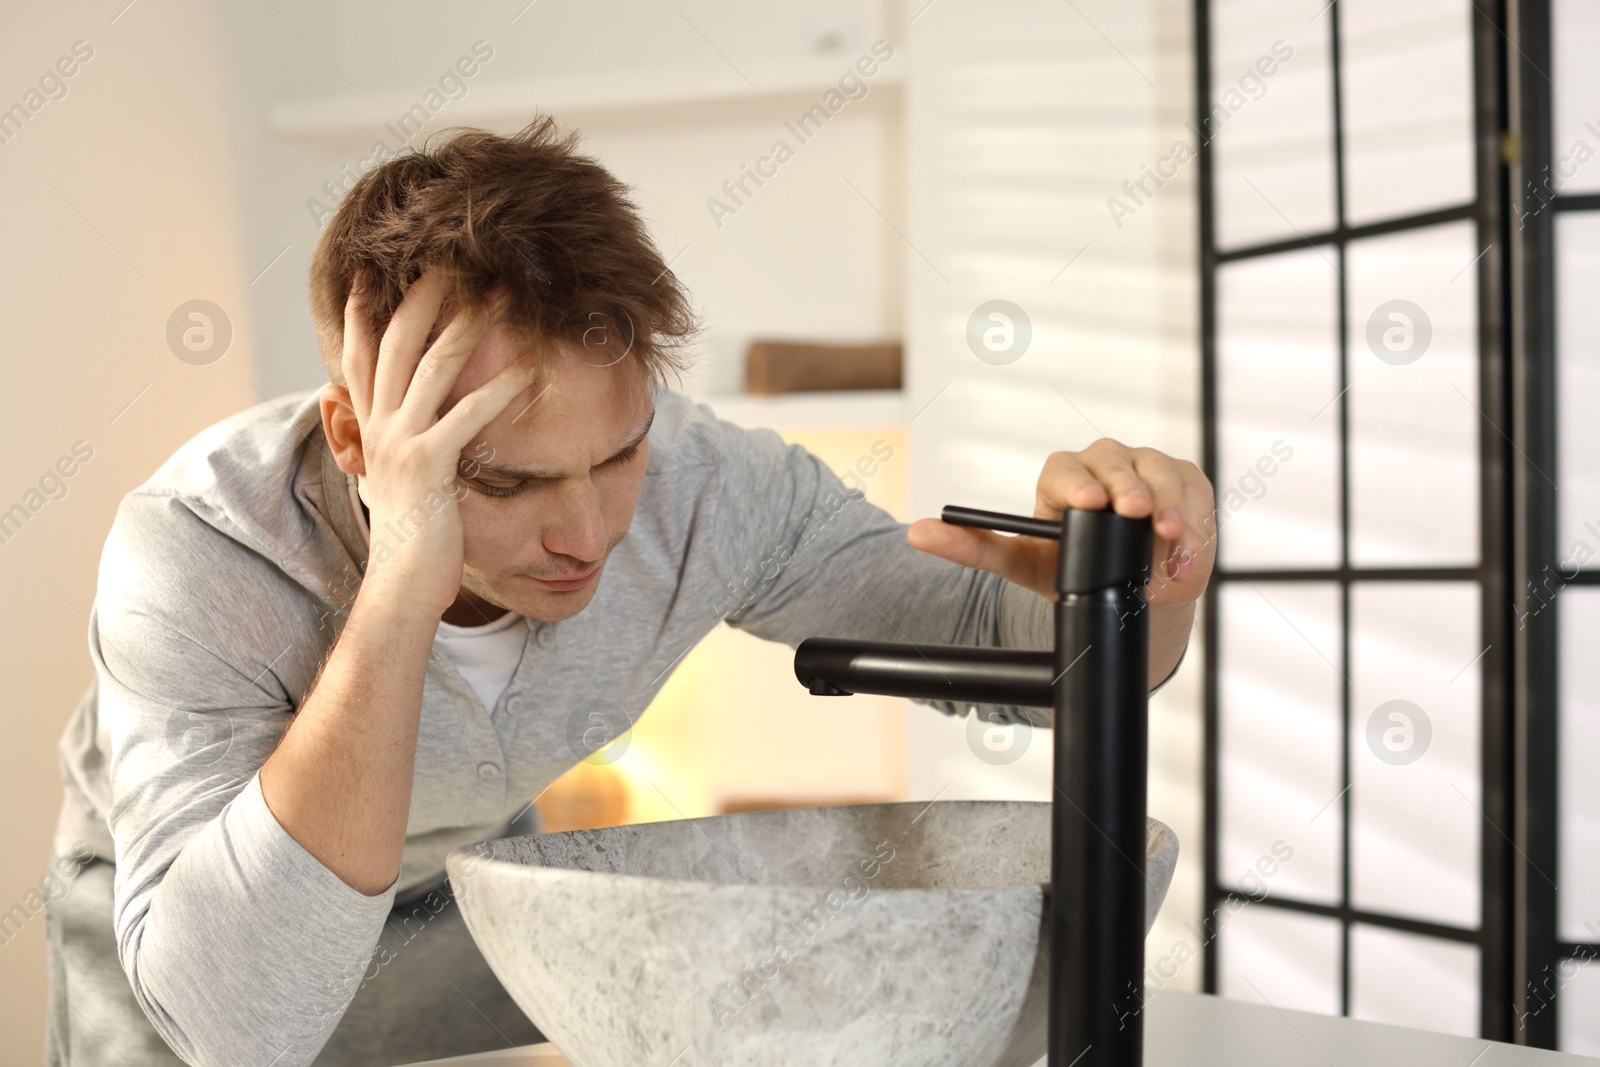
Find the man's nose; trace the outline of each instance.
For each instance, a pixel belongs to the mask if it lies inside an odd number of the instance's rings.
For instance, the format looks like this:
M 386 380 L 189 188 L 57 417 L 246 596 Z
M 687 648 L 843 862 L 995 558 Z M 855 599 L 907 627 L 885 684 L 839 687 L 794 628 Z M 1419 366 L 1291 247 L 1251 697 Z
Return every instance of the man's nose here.
M 604 554 L 607 542 L 607 528 L 598 493 L 592 482 L 584 481 L 564 486 L 552 502 L 555 513 L 547 516 L 543 537 L 544 547 L 553 554 L 566 555 L 591 564 Z

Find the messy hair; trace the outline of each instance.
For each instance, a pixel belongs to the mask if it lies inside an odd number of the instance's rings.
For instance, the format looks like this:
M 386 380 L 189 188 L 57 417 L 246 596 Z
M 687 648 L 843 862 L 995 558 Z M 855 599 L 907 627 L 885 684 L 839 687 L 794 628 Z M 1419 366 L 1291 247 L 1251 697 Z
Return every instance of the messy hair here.
M 374 337 L 381 337 L 409 285 L 427 269 L 439 267 L 448 277 L 440 322 L 455 309 L 481 307 L 498 284 L 510 290 L 505 327 L 542 362 L 551 358 L 556 340 L 578 345 L 591 362 L 610 362 L 626 352 L 654 383 L 687 370 L 686 349 L 701 329 L 687 292 L 660 257 L 624 184 L 591 157 L 576 154 L 578 132 L 560 133 L 552 117 L 541 115 L 509 138 L 478 129 L 450 129 L 437 145 L 429 140 L 370 169 L 353 184 L 318 241 L 309 273 L 310 303 L 322 358 L 331 382 L 344 385 L 342 362 L 344 308 L 356 276 L 367 279 L 367 310 Z

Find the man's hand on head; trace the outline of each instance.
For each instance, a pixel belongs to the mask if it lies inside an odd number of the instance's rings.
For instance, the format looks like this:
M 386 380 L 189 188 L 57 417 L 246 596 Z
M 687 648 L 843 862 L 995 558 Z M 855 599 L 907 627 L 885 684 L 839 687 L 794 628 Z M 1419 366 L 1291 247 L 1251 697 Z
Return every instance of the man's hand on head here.
M 443 311 L 448 285 L 447 273 L 436 265 L 426 270 L 409 288 L 379 338 L 370 327 L 366 287 L 358 277 L 347 299 L 342 364 L 346 386 L 330 386 L 323 406 L 345 400 L 354 411 L 358 430 L 337 444 L 358 467 L 359 489 L 374 536 L 363 589 L 413 606 L 437 621 L 460 596 L 465 557 L 464 532 L 457 505 L 466 491 L 459 479 L 463 453 L 470 442 L 531 384 L 538 369 L 532 363 L 512 362 L 450 406 L 445 405 L 461 371 L 489 330 L 503 318 L 506 301 L 493 299 L 480 306 Z M 391 540 L 376 531 L 403 531 Z

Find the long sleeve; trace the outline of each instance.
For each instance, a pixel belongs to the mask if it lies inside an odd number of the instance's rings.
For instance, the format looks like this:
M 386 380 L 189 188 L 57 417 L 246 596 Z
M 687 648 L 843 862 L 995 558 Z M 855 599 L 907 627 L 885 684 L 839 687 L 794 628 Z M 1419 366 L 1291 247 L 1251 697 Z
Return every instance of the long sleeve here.
M 988 571 L 966 567 L 918 550 L 906 542 L 907 525 L 865 499 L 817 457 L 798 444 L 785 444 L 773 430 L 742 430 L 722 421 L 704 423 L 723 458 L 716 530 L 731 575 L 726 622 L 756 635 L 795 646 L 810 635 L 870 640 L 1048 650 L 1054 646 L 1053 607 L 1047 600 Z M 1051 709 L 916 699 L 948 715 L 965 715 L 975 707 L 986 721 L 1051 726 Z
M 1050 648 L 1053 632 L 1047 603 L 1027 590 L 1003 591 L 1011 584 L 991 573 L 959 565 L 912 548 L 906 540 L 906 526 L 850 488 L 826 464 L 799 444 L 785 444 L 773 430 L 745 430 L 718 419 L 701 424 L 722 456 L 715 527 L 721 554 L 731 577 L 725 622 L 758 636 L 793 646 L 810 636 L 932 644 L 1001 646 L 1003 603 L 1006 609 L 1005 636 L 1039 648 Z M 1016 706 L 984 706 L 986 717 L 1026 718 L 1029 712 Z M 920 700 L 947 714 L 964 715 L 972 705 Z M 894 458 L 883 443 L 865 467 Z M 1024 598 L 1039 602 L 1036 610 Z
M 113 914 L 119 960 L 151 1024 L 186 1062 L 202 1067 L 288 1066 L 311 1063 L 343 1015 L 362 979 L 394 897 L 395 887 L 370 897 L 349 886 L 287 833 L 264 802 L 257 772 L 292 720 L 294 682 L 308 676 L 324 649 L 307 639 L 317 632 L 315 607 L 301 590 L 287 588 L 268 560 L 215 531 L 174 497 L 136 492 L 125 497 L 105 546 L 88 634 L 101 721 L 111 736 L 109 826 L 117 854 Z

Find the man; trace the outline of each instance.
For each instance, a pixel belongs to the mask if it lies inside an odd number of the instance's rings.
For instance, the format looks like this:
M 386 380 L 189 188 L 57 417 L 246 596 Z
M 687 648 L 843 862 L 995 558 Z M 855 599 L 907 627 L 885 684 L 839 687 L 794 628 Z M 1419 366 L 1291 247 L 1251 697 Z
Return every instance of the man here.
M 104 550 L 88 638 L 96 675 L 60 742 L 66 793 L 55 842 L 58 857 L 86 843 L 96 854 L 50 911 L 51 1064 L 389 1064 L 539 1040 L 471 944 L 443 878 L 444 854 L 462 844 L 539 828 L 528 799 L 594 749 L 593 722 L 627 726 L 647 705 L 681 655 L 721 621 L 790 646 L 809 636 L 1049 648 L 1056 543 L 925 521 L 904 527 L 860 497 L 804 448 L 723 422 L 664 383 L 697 327 L 686 294 L 658 256 L 621 184 L 542 119 L 510 139 L 475 130 L 373 169 L 352 188 L 314 252 L 310 298 L 330 385 L 260 405 L 200 433 L 122 502 Z M 1157 538 L 1151 595 L 1151 686 L 1176 669 L 1212 566 L 1212 488 L 1194 464 L 1103 440 L 1082 451 L 1050 454 L 1039 479 L 1035 514 L 1055 517 L 1066 505 L 1153 516 Z M 984 712 L 1047 724 L 1049 712 L 1005 707 Z

